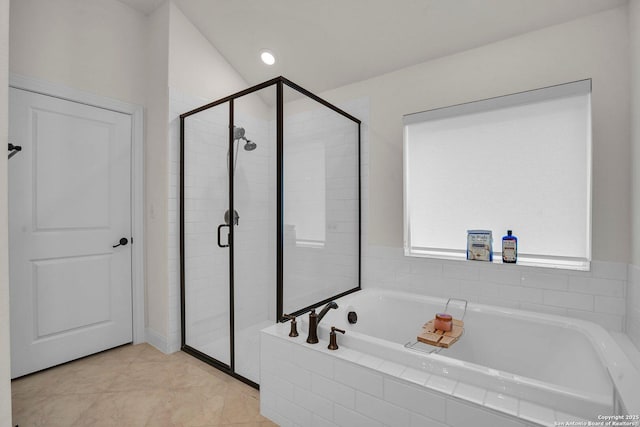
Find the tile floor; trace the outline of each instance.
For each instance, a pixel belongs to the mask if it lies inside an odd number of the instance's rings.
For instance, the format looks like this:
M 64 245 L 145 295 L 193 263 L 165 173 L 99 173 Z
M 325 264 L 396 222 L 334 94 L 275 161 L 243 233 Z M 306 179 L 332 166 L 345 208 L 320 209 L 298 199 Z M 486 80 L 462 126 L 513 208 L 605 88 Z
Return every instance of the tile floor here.
M 259 392 L 181 351 L 167 356 L 148 344 L 124 346 L 12 381 L 13 424 L 22 427 L 42 426 L 51 427 L 96 427 L 103 426 L 136 427 L 188 426 L 193 427 L 225 426 L 248 427 L 276 426 L 259 414 Z

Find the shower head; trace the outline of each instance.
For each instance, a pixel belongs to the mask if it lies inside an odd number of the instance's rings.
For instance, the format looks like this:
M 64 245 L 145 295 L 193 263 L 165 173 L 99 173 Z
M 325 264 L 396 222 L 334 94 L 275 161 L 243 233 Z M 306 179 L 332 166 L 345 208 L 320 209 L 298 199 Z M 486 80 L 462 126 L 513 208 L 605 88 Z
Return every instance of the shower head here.
M 234 126 L 234 140 L 244 139 L 245 131 L 245 129 L 241 127 L 238 127 Z
M 245 141 L 244 150 L 247 151 L 252 151 L 256 149 L 257 145 L 253 142 L 249 140 L 245 137 L 245 129 L 242 127 L 234 126 L 234 134 L 233 132 L 234 141 L 244 140 Z

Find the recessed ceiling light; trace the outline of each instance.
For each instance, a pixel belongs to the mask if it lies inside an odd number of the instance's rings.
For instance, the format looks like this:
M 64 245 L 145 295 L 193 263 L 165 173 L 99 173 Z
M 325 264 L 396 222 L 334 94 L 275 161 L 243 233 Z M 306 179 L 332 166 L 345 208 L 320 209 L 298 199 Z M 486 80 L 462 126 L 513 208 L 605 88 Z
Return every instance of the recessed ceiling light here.
M 275 62 L 275 56 L 271 52 L 267 50 L 262 50 L 260 56 L 261 60 L 267 65 L 273 65 Z

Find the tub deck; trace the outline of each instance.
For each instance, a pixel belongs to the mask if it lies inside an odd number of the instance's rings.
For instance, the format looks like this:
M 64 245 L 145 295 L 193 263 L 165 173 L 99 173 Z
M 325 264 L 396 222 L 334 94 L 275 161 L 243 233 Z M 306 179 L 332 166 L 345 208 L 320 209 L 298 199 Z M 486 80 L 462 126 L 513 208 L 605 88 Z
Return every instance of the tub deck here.
M 320 345 L 311 346 L 305 343 L 306 319 L 299 319 L 300 338 L 288 338 L 288 325 L 276 325 L 263 331 L 263 336 L 279 337 L 285 345 L 303 345 L 307 357 L 315 351 L 333 359 L 347 361 L 380 376 L 382 382 L 397 381 L 443 395 L 445 399 L 461 399 L 487 410 L 522 421 L 526 425 L 552 425 L 556 422 L 572 420 L 597 420 L 598 416 L 626 411 L 632 414 L 640 412 L 636 387 L 640 384 L 640 376 L 610 335 L 600 327 L 590 322 L 549 315 L 470 303 L 465 318 L 465 335 L 451 348 L 423 352 L 406 348 L 405 344 L 415 339 L 416 331 L 437 312 L 441 312 L 446 300 L 390 291 L 368 289 L 344 297 L 337 301 L 341 308 L 328 312 L 319 328 Z M 336 351 L 325 350 L 330 326 L 346 329 L 347 333 L 338 337 L 340 349 Z M 358 312 L 358 322 L 353 325 L 346 320 L 349 311 Z M 492 340 L 493 331 L 500 331 L 502 339 Z M 348 383 L 355 391 L 360 384 Z M 449 312 L 457 318 L 456 307 Z M 347 385 L 340 377 L 335 379 Z

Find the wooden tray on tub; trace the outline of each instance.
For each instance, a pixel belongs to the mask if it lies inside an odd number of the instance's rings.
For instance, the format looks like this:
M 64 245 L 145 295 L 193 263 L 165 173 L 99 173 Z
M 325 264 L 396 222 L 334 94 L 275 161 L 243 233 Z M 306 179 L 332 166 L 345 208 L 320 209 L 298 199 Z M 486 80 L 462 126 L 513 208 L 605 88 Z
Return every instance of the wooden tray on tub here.
M 452 331 L 446 332 L 435 329 L 433 325 L 434 321 L 433 318 L 423 326 L 423 330 L 417 337 L 417 341 L 439 347 L 448 348 L 456 342 L 462 335 L 464 331 L 464 323 L 462 320 L 452 319 Z

